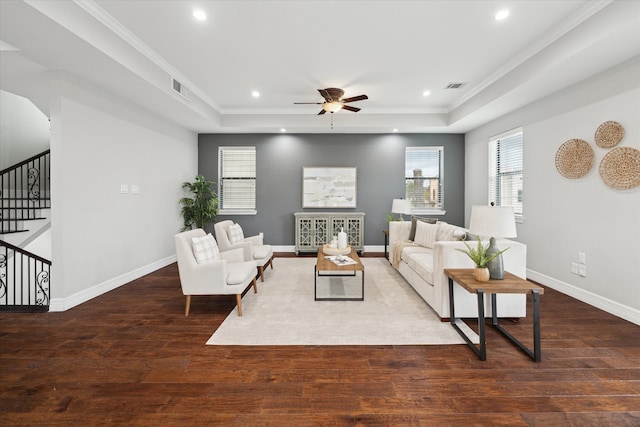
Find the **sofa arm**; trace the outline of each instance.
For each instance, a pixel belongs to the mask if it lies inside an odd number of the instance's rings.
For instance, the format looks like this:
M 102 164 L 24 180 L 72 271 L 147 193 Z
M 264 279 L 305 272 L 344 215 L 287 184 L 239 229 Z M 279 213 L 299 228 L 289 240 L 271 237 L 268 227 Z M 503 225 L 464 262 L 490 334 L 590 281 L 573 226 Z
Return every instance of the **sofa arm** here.
M 393 249 L 394 243 L 400 240 L 407 240 L 409 237 L 411 226 L 411 221 L 390 221 L 389 224 L 389 259 L 392 260 L 393 258 Z

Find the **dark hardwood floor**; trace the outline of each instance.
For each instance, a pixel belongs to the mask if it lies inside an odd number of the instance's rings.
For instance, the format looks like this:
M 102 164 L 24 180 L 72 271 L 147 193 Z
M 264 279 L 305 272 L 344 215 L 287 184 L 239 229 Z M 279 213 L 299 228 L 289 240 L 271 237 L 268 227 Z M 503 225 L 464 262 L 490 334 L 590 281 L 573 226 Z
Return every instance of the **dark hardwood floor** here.
M 175 263 L 63 313 L 0 313 L 0 425 L 164 425 L 311 426 L 370 425 L 413 426 L 640 426 L 640 327 L 547 288 L 541 299 L 542 337 L 542 363 L 536 363 L 494 331 L 488 330 L 488 360 L 482 363 L 466 345 L 436 346 L 371 346 L 229 347 L 205 346 L 205 342 L 234 306 L 234 296 L 194 296 L 190 316 L 186 317 Z M 505 326 L 530 346 L 531 317 Z M 266 282 L 258 286 L 270 286 L 268 271 Z

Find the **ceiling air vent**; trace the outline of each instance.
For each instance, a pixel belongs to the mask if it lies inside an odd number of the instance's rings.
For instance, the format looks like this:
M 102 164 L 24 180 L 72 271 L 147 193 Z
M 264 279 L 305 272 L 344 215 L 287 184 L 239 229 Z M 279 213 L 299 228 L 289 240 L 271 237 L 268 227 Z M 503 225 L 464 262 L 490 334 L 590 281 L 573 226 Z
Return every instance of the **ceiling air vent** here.
M 451 82 L 453 83 L 449 83 L 446 87 L 446 89 L 458 89 L 462 87 L 466 83 L 455 82 Z
M 174 79 L 172 79 L 172 89 L 186 99 L 189 100 L 189 96 L 190 92 L 188 88 L 187 88 L 178 81 Z

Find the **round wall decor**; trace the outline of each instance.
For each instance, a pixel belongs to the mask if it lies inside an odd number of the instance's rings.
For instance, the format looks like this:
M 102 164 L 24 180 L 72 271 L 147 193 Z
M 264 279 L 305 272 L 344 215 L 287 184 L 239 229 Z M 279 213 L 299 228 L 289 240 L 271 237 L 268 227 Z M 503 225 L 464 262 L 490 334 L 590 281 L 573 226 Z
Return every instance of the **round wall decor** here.
M 592 148 L 589 143 L 581 139 L 571 139 L 562 144 L 556 154 L 556 167 L 559 173 L 565 177 L 571 179 L 576 179 L 584 177 L 591 169 L 593 165 L 595 156 Z
M 640 150 L 630 147 L 618 147 L 607 153 L 602 160 L 599 167 L 599 172 L 601 177 L 605 184 L 611 188 L 618 190 L 628 190 L 640 186 Z
M 600 125 L 597 129 L 595 133 L 595 141 L 598 146 L 602 148 L 610 148 L 615 146 L 621 141 L 624 136 L 624 128 L 618 122 L 612 121 L 606 121 Z

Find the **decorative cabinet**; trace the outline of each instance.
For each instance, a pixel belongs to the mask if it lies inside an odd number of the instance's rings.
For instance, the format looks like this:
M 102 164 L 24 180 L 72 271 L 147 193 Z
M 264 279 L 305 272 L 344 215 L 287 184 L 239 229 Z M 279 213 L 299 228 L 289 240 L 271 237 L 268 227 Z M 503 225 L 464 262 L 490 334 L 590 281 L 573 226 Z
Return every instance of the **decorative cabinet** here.
M 358 253 L 364 251 L 364 221 L 365 213 L 359 212 L 346 213 L 336 212 L 294 212 L 295 222 L 295 248 L 296 254 L 307 251 L 316 252 L 319 246 L 330 243 L 332 236 L 336 236 L 342 227 L 347 235 L 348 244 L 354 248 Z

